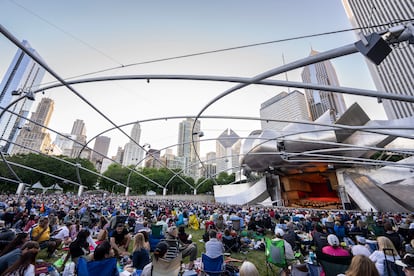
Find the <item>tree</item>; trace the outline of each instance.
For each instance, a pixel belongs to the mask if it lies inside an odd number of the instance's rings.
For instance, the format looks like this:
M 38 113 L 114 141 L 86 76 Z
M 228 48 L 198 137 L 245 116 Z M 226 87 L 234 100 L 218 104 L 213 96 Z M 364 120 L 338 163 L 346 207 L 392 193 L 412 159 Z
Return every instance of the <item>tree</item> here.
M 55 176 L 79 183 L 79 180 L 77 176 L 76 164 L 80 164 L 82 168 L 78 170 L 82 181 L 82 185 L 83 185 L 90 189 L 94 186 L 98 178 L 98 176 L 82 169 L 83 168 L 96 172 L 93 164 L 88 159 L 73 159 L 63 156 L 57 157 L 66 161 L 66 162 L 58 160 L 49 156 L 38 154 L 30 153 L 28 154 L 19 154 L 7 157 L 7 160 L 14 163 L 20 164 L 26 167 L 34 169 L 32 170 L 10 164 L 17 175 L 25 183 L 31 185 L 39 181 L 45 186 L 50 186 L 59 183 L 65 191 L 77 189 L 73 184 L 68 184 L 58 178 L 54 177 Z M 7 169 L 6 164 L 2 163 L 1 172 L 5 172 L 6 178 L 15 179 L 12 173 Z M 17 186 L 14 184 L 9 187 L 9 191 L 16 190 Z M 67 164 L 72 163 L 73 165 Z
M 229 175 L 227 172 L 221 172 L 216 179 L 218 185 L 223 185 L 229 184 L 235 181 L 235 174 L 233 173 Z
M 108 168 L 104 173 L 103 175 L 116 181 L 120 183 L 126 183 L 129 170 L 126 168 L 118 164 L 111 164 Z M 125 191 L 125 187 L 118 184 L 114 182 L 104 178 L 102 178 L 100 182 L 100 188 L 116 193 L 120 193 L 124 191 Z

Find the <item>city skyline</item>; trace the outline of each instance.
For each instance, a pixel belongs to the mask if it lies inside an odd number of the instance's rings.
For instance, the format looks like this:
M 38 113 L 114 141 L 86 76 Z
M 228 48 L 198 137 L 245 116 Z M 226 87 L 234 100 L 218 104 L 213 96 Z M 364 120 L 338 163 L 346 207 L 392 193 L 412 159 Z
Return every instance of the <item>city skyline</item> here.
M 296 40 L 292 43 L 276 43 L 236 50 L 139 65 L 122 68 L 123 65 L 197 53 L 211 50 L 347 29 L 352 27 L 341 4 L 322 1 L 264 2 L 262 7 L 244 1 L 224 3 L 214 1 L 206 5 L 199 6 L 186 2 L 186 6 L 164 2 L 161 10 L 156 4 L 130 3 L 124 7 L 115 6 L 108 1 L 64 4 L 64 9 L 49 1 L 35 4 L 29 1 L 6 2 L 1 12 L 2 25 L 21 40 L 26 38 L 43 58 L 48 65 L 65 78 L 119 66 L 118 69 L 95 75 L 166 74 L 252 77 L 265 71 L 308 56 L 310 48 L 321 52 L 357 41 L 353 32 L 343 32 L 333 35 Z M 154 80 L 145 81 L 110 82 L 102 84 L 85 84 L 73 86 L 86 98 L 118 124 L 161 117 L 195 115 L 212 99 L 235 84 L 205 82 Z M 88 139 L 113 126 L 94 112 L 65 88 L 58 88 L 45 91 L 45 96 L 55 100 L 55 110 L 49 127 L 68 134 L 71 123 L 77 119 L 83 119 L 88 130 Z M 223 99 L 209 109 L 205 115 L 244 116 L 259 118 L 260 104 L 287 89 L 283 87 L 250 86 L 241 91 Z M 374 87 L 362 54 L 332 60 L 342 86 L 370 89 Z M 160 149 L 177 143 L 179 118 L 141 123 L 142 134 L 140 144 L 150 143 L 153 148 Z M 242 137 L 260 128 L 260 121 L 202 119 L 202 129 L 205 139 L 215 139 L 229 127 Z M 373 119 L 385 119 L 385 113 L 375 99 L 345 96 L 348 107 L 357 99 Z M 0 39 L 1 55 L 0 74 L 3 75 L 17 49 L 4 37 Z M 125 145 L 129 139 L 119 133 L 111 132 L 104 135 L 112 138 L 108 156 L 116 155 L 117 147 Z M 299 81 L 301 70 L 296 70 L 277 78 L 282 80 Z M 201 142 L 200 146 L 201 156 L 215 149 L 215 142 Z M 79 17 L 78 23 L 63 17 L 60 10 L 75 11 Z M 200 13 L 201 9 L 215 14 L 214 20 Z M 99 11 L 91 18 L 94 4 L 99 6 Z M 298 6 L 310 12 L 306 15 L 297 10 Z M 15 18 L 25 16 L 26 22 L 18 22 Z M 54 81 L 48 74 L 43 83 Z M 331 13 L 327 14 L 320 10 L 322 6 Z M 130 134 L 132 125 L 124 130 Z M 47 13 L 45 7 L 53 11 Z

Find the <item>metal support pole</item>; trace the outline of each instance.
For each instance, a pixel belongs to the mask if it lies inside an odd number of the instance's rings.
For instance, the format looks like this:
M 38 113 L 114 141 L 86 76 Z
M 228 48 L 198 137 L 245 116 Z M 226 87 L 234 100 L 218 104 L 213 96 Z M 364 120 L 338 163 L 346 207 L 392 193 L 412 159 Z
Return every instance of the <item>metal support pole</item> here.
M 78 196 L 79 198 L 82 194 L 84 189 L 84 186 L 83 185 L 79 185 L 78 192 Z

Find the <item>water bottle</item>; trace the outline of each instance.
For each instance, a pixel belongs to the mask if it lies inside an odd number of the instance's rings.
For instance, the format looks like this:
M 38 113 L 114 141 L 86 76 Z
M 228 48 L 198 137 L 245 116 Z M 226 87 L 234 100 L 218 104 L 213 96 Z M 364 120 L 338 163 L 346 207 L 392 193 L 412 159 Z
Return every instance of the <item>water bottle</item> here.
M 314 264 L 315 262 L 315 257 L 316 259 L 315 255 L 313 251 L 310 251 L 309 254 L 309 262 L 310 264 Z

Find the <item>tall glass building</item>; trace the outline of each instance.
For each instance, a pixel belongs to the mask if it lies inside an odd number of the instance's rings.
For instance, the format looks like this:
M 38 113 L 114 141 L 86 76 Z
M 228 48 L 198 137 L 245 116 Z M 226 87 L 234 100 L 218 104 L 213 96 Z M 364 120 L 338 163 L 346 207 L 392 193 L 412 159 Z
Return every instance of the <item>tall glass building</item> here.
M 38 88 L 45 74 L 45 69 L 34 61 L 20 49 L 19 49 L 15 55 L 7 71 L 0 84 L 0 107 L 4 108 L 19 97 L 19 95 L 12 95 L 12 91 L 26 91 Z M 0 144 L 3 148 L 3 152 L 11 153 L 15 141 L 26 120 L 24 118 L 28 117 L 33 101 L 24 98 L 9 108 L 8 110 L 14 113 L 5 112 L 0 119 Z M 40 59 L 41 58 L 38 53 L 34 50 L 26 40 L 21 43 Z
M 393 22 L 410 19 L 413 21 L 414 13 L 414 1 L 410 0 L 403 0 L 399 1 L 395 0 L 343 0 L 343 4 L 353 27 L 368 27 L 361 30 L 364 35 L 383 30 L 387 27 L 369 27 L 374 25 L 387 24 L 388 27 L 397 25 L 402 23 L 393 23 Z M 414 96 L 414 45 L 410 45 L 402 43 L 400 45 L 394 46 L 392 51 L 378 66 L 368 60 L 367 63 L 377 89 L 378 90 L 396 94 Z M 414 103 L 387 100 L 383 100 L 383 105 L 388 119 L 395 119 L 414 116 Z
M 325 91 L 310 89 L 305 89 L 305 93 L 311 120 L 315 121 L 317 119 L 328 110 L 333 110 L 336 117 L 333 121 L 345 112 L 346 107 L 343 94 L 329 91 Z M 325 61 L 305 66 L 301 74 L 303 82 L 308 83 L 319 84 L 333 86 L 340 86 L 334 67 L 330 61 Z M 320 53 L 314 50 L 311 50 L 310 56 Z
M 284 120 L 291 121 L 309 121 L 309 116 L 305 96 L 303 93 L 297 90 L 295 90 L 289 93 L 282 92 L 275 96 L 262 103 L 260 108 L 261 128 L 263 130 L 268 129 L 280 131 L 289 124 L 289 122 L 285 122 L 269 121 L 264 119 Z
M 178 157 L 183 157 L 185 161 L 184 164 L 184 173 L 196 179 L 200 178 L 199 177 L 199 161 L 196 155 L 200 156 L 200 136 L 201 124 L 199 120 L 195 121 L 194 119 L 189 118 L 179 123 L 178 142 L 178 148 L 177 153 Z M 194 126 L 194 133 L 193 130 L 193 124 Z

